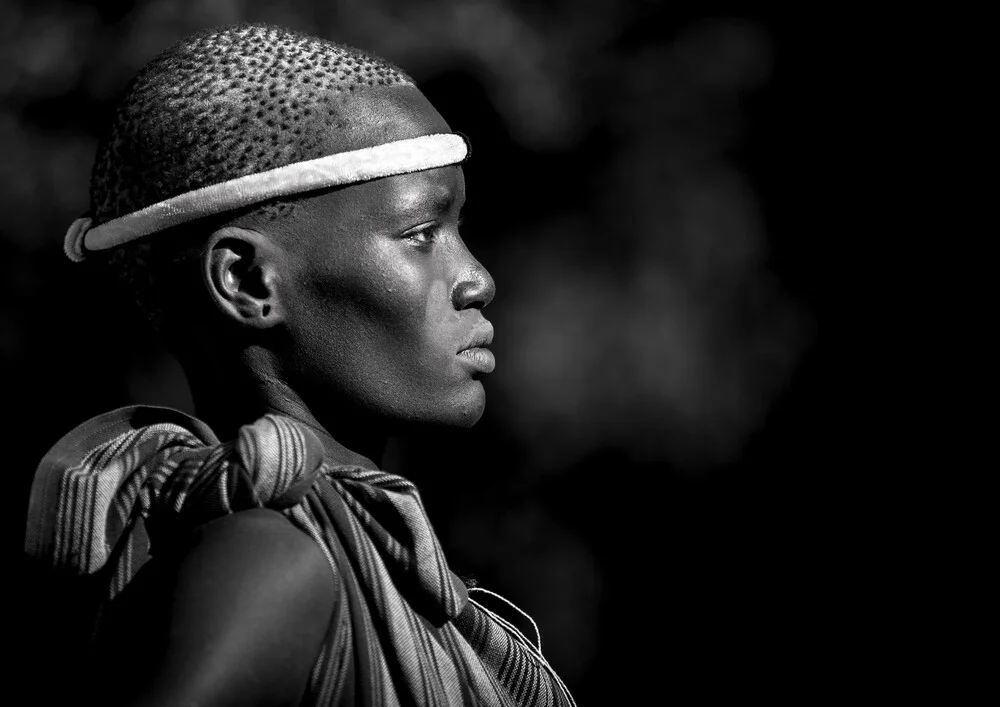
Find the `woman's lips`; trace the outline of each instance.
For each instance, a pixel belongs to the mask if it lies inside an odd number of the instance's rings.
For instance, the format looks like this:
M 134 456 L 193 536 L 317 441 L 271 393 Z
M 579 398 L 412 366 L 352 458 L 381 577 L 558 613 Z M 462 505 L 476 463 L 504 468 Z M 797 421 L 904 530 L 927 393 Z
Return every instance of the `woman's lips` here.
M 494 354 L 487 347 L 492 343 L 494 331 L 493 326 L 488 320 L 483 319 L 467 341 L 466 347 L 459 351 L 457 355 L 463 358 L 482 373 L 491 373 L 495 367 L 495 361 Z
M 461 351 L 458 355 L 465 358 L 483 373 L 489 373 L 493 371 L 495 367 L 495 358 L 493 352 L 486 348 L 478 347 L 473 347 Z

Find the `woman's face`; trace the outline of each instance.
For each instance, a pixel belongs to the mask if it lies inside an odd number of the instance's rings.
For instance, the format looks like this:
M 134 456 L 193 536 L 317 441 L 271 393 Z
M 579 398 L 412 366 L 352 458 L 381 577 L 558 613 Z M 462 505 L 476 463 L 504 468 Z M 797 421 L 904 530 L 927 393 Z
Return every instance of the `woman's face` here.
M 484 348 L 491 342 L 494 330 L 481 311 L 494 295 L 494 281 L 465 245 L 459 233 L 461 210 L 465 200 L 465 180 L 459 165 L 360 183 L 309 199 L 289 223 L 296 249 L 280 285 L 291 351 L 289 381 L 311 410 L 333 404 L 391 424 L 428 423 L 469 426 L 478 421 L 484 409 L 485 395 L 480 376 L 493 370 L 493 354 Z M 442 118 L 415 88 L 394 88 L 376 92 L 357 110 L 368 119 L 357 123 L 341 150 L 450 130 Z

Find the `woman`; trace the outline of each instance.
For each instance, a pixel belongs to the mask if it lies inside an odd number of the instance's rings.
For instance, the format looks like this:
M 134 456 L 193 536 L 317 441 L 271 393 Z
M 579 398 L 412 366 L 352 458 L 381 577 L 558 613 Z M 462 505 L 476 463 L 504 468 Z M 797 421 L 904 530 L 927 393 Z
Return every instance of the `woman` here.
M 26 550 L 56 568 L 92 578 L 95 666 L 115 666 L 113 676 L 90 670 L 91 689 L 105 702 L 150 705 L 572 704 L 572 699 L 539 650 L 512 625 L 470 598 L 470 590 L 450 571 L 413 484 L 379 469 L 386 438 L 418 424 L 470 426 L 482 415 L 485 399 L 480 377 L 493 369 L 492 327 L 481 311 L 494 295 L 494 281 L 463 244 L 459 231 L 468 147 L 400 70 L 360 51 L 272 26 L 245 25 L 206 32 L 182 41 L 150 62 L 129 85 L 96 159 L 91 182 L 91 212 L 73 224 L 65 240 L 68 257 L 124 281 L 185 370 L 199 417 L 144 406 L 118 410 L 85 423 L 60 440 L 40 464 L 31 494 Z

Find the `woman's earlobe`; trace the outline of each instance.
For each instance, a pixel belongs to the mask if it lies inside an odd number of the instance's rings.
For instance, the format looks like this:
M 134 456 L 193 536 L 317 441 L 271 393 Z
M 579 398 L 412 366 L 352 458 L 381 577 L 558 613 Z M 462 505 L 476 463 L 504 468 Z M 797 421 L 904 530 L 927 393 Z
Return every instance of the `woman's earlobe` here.
M 247 229 L 225 228 L 213 234 L 206 256 L 205 269 L 206 284 L 213 302 L 222 314 L 239 325 L 254 328 L 268 328 L 280 322 L 276 270 L 278 266 L 278 253 L 262 234 Z

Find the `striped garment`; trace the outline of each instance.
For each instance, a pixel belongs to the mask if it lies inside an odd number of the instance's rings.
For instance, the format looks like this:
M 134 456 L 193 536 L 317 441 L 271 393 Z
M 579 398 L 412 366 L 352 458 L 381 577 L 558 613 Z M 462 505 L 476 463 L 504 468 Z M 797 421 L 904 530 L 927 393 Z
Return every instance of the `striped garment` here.
M 333 569 L 341 597 L 309 683 L 303 705 L 574 705 L 572 697 L 538 650 L 513 625 L 470 598 L 465 585 L 449 569 L 415 486 L 403 478 L 376 470 L 336 465 L 326 460 L 323 443 L 312 429 L 285 416 L 268 415 L 241 429 L 235 441 L 222 443 L 204 423 L 171 409 L 128 406 L 93 419 L 64 436 L 41 461 L 31 489 L 25 551 L 54 569 L 107 578 L 105 604 L 121 592 L 150 556 L 149 548 L 211 519 L 241 510 L 262 507 L 278 510 L 318 543 Z

